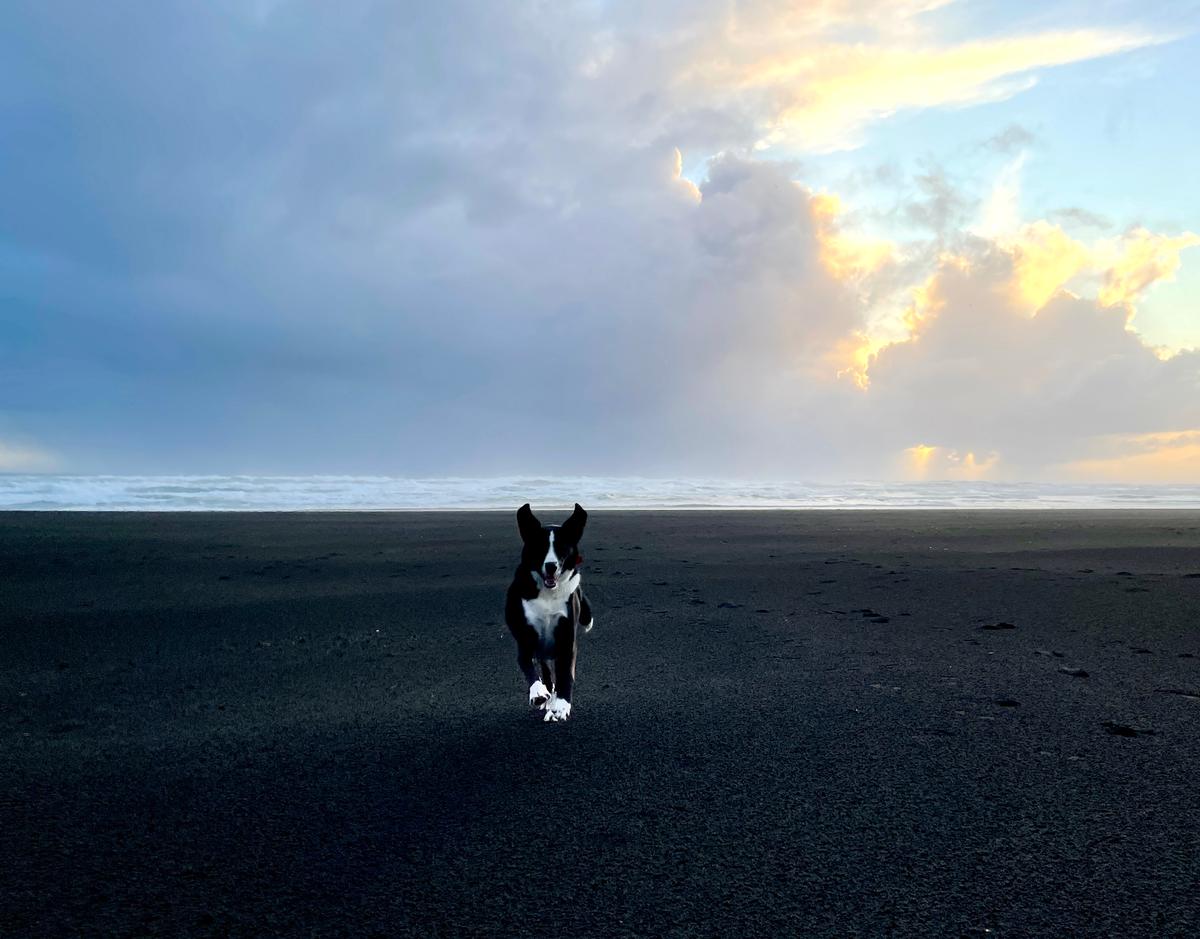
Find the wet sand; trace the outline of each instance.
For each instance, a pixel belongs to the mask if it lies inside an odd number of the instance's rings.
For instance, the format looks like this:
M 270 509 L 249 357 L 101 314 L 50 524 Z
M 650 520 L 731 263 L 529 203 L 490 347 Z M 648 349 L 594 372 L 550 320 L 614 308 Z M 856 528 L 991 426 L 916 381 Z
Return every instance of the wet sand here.
M 582 641 L 575 706 L 568 724 L 543 726 L 529 710 L 501 609 L 519 547 L 511 514 L 0 514 L 0 935 L 682 935 L 1053 935 L 1194 936 L 1200 923 L 1200 513 L 1170 512 L 881 512 L 593 513 L 584 542 L 586 584 L 598 624 Z

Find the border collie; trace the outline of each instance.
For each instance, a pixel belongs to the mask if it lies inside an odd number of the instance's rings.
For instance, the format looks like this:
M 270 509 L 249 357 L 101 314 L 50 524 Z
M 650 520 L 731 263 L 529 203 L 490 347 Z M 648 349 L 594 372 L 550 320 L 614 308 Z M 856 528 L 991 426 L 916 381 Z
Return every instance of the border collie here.
M 507 593 L 505 613 L 506 622 L 518 645 L 518 663 L 529 687 L 528 696 L 529 705 L 545 711 L 544 722 L 566 721 L 570 714 L 578 643 L 578 626 L 589 632 L 595 621 L 581 586 L 580 566 L 583 560 L 578 548 L 587 519 L 586 511 L 576 502 L 572 515 L 560 526 L 542 526 L 527 503 L 517 511 L 518 527 L 523 543 L 521 560 Z

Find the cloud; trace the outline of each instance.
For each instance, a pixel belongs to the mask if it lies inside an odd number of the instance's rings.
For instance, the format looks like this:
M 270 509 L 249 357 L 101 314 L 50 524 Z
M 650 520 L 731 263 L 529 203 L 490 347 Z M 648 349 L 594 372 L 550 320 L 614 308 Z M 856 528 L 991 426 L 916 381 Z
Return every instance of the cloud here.
M 1040 475 L 1047 465 L 1070 461 L 1070 455 L 1086 451 L 1096 439 L 1114 435 L 1178 433 L 1200 425 L 1200 351 L 1181 352 L 1165 362 L 1127 327 L 1127 309 L 1059 291 L 1031 313 L 1027 304 L 1028 286 L 1021 286 L 1023 255 L 1000 243 L 977 240 L 964 245 L 960 254 L 946 256 L 920 291 L 911 320 L 911 338 L 879 348 L 866 369 L 868 408 L 881 441 L 888 440 L 897 452 L 927 454 L 921 471 L 928 474 L 933 456 L 943 459 L 940 470 L 951 477 L 970 460 L 971 472 L 1018 478 Z
M 928 5 L 868 5 L 858 8 L 853 23 L 868 35 L 852 43 L 831 39 L 829 25 L 848 22 L 837 15 L 826 22 L 800 15 L 791 22 L 757 20 L 728 27 L 718 49 L 710 49 L 683 73 L 683 86 L 711 94 L 734 96 L 761 115 L 764 126 L 760 147 L 783 145 L 797 150 L 826 151 L 859 146 L 865 126 L 901 111 L 920 108 L 957 107 L 1005 100 L 1035 85 L 1040 70 L 1111 55 L 1166 41 L 1164 37 L 1136 31 L 1089 29 L 1050 31 L 945 44 L 928 38 L 918 19 Z
M 1102 306 L 1123 306 L 1132 320 L 1137 303 L 1154 284 L 1173 280 L 1181 262 L 1180 252 L 1200 244 L 1200 236 L 1186 231 L 1178 235 L 1154 233 L 1140 227 L 1131 229 L 1119 237 L 1087 243 L 1072 238 L 1063 229 L 1043 219 L 1020 227 L 1014 234 L 997 239 L 1014 257 L 1014 288 L 1027 308 L 1034 312 L 1059 291 L 1069 289 L 1093 294 Z
M 1112 220 L 1098 213 L 1076 206 L 1070 206 L 1052 211 L 1048 216 L 1050 220 L 1056 221 L 1078 227 L 1090 228 L 1104 230 L 1112 227 Z
M 1005 239 L 1005 243 L 1013 258 L 1013 292 L 1023 308 L 1031 312 L 1036 311 L 1081 272 L 1094 266 L 1093 256 L 1086 246 L 1070 237 L 1060 228 L 1043 221 L 1036 221 L 1019 229 L 1015 236 Z
M 57 462 L 50 454 L 40 449 L 26 445 L 21 445 L 0 440 L 0 472 L 38 472 L 51 470 L 56 468 Z
M 1022 125 L 1014 123 L 1009 125 L 1000 132 L 987 139 L 980 145 L 981 149 L 998 154 L 1006 155 L 1028 148 L 1036 139 L 1033 133 Z
M 1103 306 L 1126 306 L 1132 319 L 1137 301 L 1156 283 L 1173 280 L 1180 266 L 1180 252 L 1200 244 L 1200 237 L 1189 230 L 1170 236 L 1135 225 L 1119 237 L 1084 242 L 1069 235 L 1062 226 L 1043 219 L 1023 223 L 1020 203 L 1021 175 L 1030 154 L 1024 150 L 1001 169 L 982 208 L 980 221 L 971 227 L 971 231 L 998 244 L 1013 257 L 1013 290 L 1032 314 L 1060 290 L 1093 294 Z M 1066 212 L 1067 218 L 1094 226 L 1097 219 L 1077 210 Z
M 1109 305 L 1120 304 L 1133 305 L 1149 287 L 1158 282 L 1173 279 L 1180 265 L 1180 252 L 1187 248 L 1200 245 L 1200 236 L 1192 232 L 1185 232 L 1178 236 L 1169 236 L 1153 233 L 1139 226 L 1106 246 L 1106 256 L 1099 266 L 1103 268 L 1103 282 L 1098 295 L 1100 302 Z
M 933 167 L 917 175 L 914 180 L 921 197 L 907 200 L 903 207 L 904 214 L 909 223 L 927 228 L 939 236 L 945 236 L 960 229 L 974 205 L 974 200 L 953 183 L 942 168 Z
M 1198 427 L 1195 355 L 1162 360 L 1128 329 L 1130 312 L 1152 284 L 1172 275 L 1193 236 L 1139 230 L 1089 243 L 1049 222 L 1022 222 L 1018 167 L 990 227 L 967 231 L 982 195 L 929 163 L 896 216 L 911 240 L 857 226 L 857 206 L 810 185 L 805 165 L 773 157 L 858 144 L 872 123 L 904 109 L 971 105 L 1016 94 L 1045 69 L 1158 41 L 1140 30 L 1073 30 L 951 41 L 934 30 L 940 2 L 385 5 L 349 0 L 334 14 L 316 5 L 275 1 L 138 8 L 136 30 L 106 10 L 32 5 L 4 12 L 0 70 L 6 92 L 6 173 L 1 177 L 0 262 L 8 295 L 0 310 L 0 375 L 6 436 L 34 429 L 47 451 L 77 471 L 497 473 L 729 473 L 822 476 L 909 474 L 913 448 L 927 448 L 926 477 L 1036 473 L 1089 456 L 1096 437 L 1161 433 Z M 8 445 L 0 466 L 30 466 L 40 451 Z M 996 153 L 1028 143 L 1012 125 L 992 140 Z
M 1055 468 L 1062 478 L 1073 481 L 1092 481 L 1194 484 L 1200 477 L 1200 430 L 1176 432 L 1106 436 L 1094 442 L 1092 449 L 1100 452 L 1086 458 L 1069 461 Z
M 1027 151 L 1022 151 L 1004 166 L 995 179 L 988 197 L 983 204 L 981 217 L 976 225 L 972 226 L 972 230 L 986 237 L 993 237 L 1016 230 L 1021 216 L 1020 199 L 1021 175 L 1029 155 Z

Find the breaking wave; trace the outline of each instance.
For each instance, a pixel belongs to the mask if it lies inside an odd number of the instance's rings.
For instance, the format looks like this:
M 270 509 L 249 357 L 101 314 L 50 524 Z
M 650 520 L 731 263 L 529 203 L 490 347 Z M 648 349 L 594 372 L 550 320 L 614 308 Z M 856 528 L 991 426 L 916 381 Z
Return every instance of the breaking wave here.
M 938 482 L 903 483 L 887 482 L 819 483 L 717 479 L 659 479 L 632 477 L 583 477 L 417 478 L 374 476 L 106 476 L 0 474 L 0 509 L 122 511 L 251 511 L 511 509 L 528 500 L 540 507 L 570 506 L 575 500 L 599 509 L 816 508 L 827 509 L 918 508 L 1200 508 L 1200 485 L 1091 485 L 1030 483 Z

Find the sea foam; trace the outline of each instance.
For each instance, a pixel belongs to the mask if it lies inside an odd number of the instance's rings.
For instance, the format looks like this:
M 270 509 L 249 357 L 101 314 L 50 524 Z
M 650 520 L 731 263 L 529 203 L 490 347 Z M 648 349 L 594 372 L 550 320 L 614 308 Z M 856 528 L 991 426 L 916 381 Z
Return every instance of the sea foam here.
M 542 508 L 568 507 L 576 501 L 595 509 L 829 508 L 1200 508 L 1200 485 L 1101 485 L 946 481 L 905 483 L 887 482 L 825 483 L 692 478 L 666 479 L 631 477 L 557 477 L 515 476 L 499 478 L 354 476 L 110 476 L 0 474 L 0 509 L 122 511 L 353 510 L 513 509 L 527 500 Z

